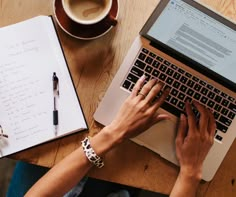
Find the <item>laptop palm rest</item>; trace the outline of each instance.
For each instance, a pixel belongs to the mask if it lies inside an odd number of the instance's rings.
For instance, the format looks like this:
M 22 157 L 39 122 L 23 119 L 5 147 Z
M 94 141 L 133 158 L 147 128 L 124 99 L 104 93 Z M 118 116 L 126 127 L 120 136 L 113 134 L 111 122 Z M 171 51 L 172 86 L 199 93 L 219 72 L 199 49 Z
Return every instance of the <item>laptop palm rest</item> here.
M 170 119 L 172 120 L 166 120 L 159 122 L 153 126 L 143 133 L 136 137 L 131 139 L 133 141 L 143 146 L 148 148 L 156 153 L 157 153 L 162 157 L 178 165 L 178 163 L 175 152 L 175 148 L 176 128 L 176 123 L 177 121 Z

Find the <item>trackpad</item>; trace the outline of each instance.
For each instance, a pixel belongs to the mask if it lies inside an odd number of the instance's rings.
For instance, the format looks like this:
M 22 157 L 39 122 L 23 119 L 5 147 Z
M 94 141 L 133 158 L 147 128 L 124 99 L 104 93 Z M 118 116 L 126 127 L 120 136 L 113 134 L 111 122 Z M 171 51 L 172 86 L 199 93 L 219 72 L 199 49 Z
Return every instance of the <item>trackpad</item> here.
M 141 145 L 146 147 L 159 154 L 166 159 L 176 164 L 178 164 L 175 153 L 175 147 L 176 127 L 176 121 L 169 120 L 165 120 L 158 123 L 143 133 L 136 137 L 131 140 Z

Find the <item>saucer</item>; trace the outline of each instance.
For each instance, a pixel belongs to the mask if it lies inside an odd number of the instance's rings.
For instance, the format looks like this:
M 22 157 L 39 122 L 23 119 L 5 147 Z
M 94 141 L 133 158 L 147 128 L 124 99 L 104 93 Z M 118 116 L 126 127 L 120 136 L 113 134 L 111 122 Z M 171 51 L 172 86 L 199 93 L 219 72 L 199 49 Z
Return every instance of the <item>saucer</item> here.
M 95 24 L 89 25 L 85 25 L 77 23 L 70 19 L 66 14 L 63 8 L 62 4 L 62 0 L 54 0 L 54 15 L 59 26 L 68 34 L 73 37 L 84 40 L 89 40 L 94 39 L 100 37 L 105 34 L 113 28 L 113 26 L 107 23 L 107 19 L 109 16 L 106 17 L 101 21 Z M 118 0 L 113 0 L 112 5 L 110 12 L 110 13 L 116 20 L 118 17 Z

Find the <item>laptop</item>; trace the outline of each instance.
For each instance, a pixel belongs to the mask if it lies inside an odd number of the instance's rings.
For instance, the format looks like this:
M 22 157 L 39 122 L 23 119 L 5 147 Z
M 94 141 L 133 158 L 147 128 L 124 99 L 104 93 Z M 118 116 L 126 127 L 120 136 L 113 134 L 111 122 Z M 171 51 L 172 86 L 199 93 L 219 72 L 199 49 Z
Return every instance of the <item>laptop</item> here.
M 213 178 L 216 172 L 228 151 L 236 136 L 236 122 L 235 118 L 236 110 L 236 74 L 236 25 L 209 9 L 192 0 L 162 0 L 155 9 L 134 41 L 117 73 L 114 78 L 97 109 L 94 115 L 95 120 L 104 125 L 108 125 L 114 118 L 123 102 L 129 95 L 138 79 L 144 74 L 146 75 L 146 80 L 156 78 L 164 83 L 164 88 L 169 87 L 170 93 L 165 102 L 159 110 L 159 113 L 167 113 L 172 119 L 159 122 L 145 132 L 130 140 L 153 151 L 174 164 L 179 165 L 175 153 L 175 144 L 176 130 L 180 114 L 184 109 L 186 100 L 192 101 L 195 100 L 202 104 L 213 111 L 217 123 L 217 127 L 214 144 L 203 164 L 203 179 L 209 181 Z M 199 117 L 199 113 L 195 110 L 195 115 Z

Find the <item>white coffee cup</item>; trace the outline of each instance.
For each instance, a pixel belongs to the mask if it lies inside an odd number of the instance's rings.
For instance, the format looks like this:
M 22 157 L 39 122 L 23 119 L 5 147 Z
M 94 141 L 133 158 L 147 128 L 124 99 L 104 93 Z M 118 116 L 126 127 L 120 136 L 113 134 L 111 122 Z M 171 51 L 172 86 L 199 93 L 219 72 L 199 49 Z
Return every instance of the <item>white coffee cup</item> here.
M 62 2 L 63 8 L 68 17 L 74 21 L 80 24 L 87 25 L 95 24 L 103 20 L 109 13 L 111 9 L 113 0 L 62 0 Z

